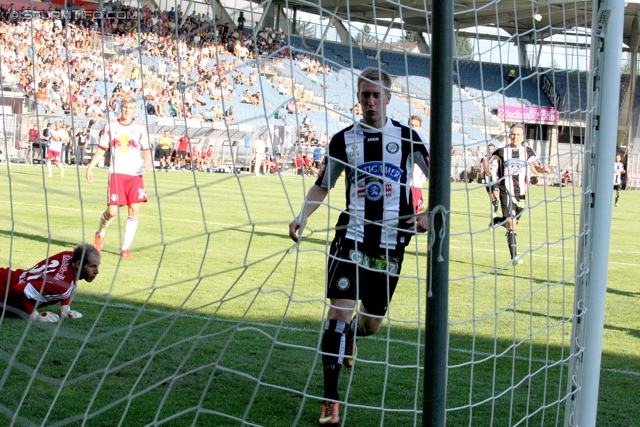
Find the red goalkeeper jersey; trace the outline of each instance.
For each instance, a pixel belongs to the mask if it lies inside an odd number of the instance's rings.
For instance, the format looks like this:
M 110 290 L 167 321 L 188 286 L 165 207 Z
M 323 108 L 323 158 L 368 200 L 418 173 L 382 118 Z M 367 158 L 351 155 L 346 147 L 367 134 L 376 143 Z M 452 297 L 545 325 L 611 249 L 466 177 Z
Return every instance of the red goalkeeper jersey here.
M 40 307 L 52 305 L 62 301 L 62 305 L 69 305 L 72 294 L 76 287 L 76 275 L 71 267 L 70 263 L 73 253 L 68 250 L 54 255 L 40 262 L 28 270 L 11 270 L 7 268 L 0 269 L 0 299 L 6 305 L 25 312 L 31 314 L 35 308 L 36 303 Z

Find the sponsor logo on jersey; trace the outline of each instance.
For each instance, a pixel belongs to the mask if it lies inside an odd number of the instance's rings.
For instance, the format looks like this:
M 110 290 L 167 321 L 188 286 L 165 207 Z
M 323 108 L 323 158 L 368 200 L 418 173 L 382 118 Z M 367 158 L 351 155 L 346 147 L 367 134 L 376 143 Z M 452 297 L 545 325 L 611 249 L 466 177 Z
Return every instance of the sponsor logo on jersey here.
M 526 168 L 526 162 L 522 159 L 517 158 L 513 158 L 505 161 L 504 163 L 505 175 L 517 175 L 521 168 Z
M 350 161 L 357 157 L 361 155 L 359 144 L 351 144 L 346 148 L 347 156 Z
M 120 135 L 120 136 L 112 140 L 112 147 L 116 149 L 121 152 L 127 152 L 132 149 L 137 149 L 137 143 L 127 135 Z
M 365 139 L 365 143 L 370 142 L 376 142 L 380 141 L 380 138 L 376 136 L 374 137 L 368 137 Z
M 350 283 L 349 279 L 345 277 L 341 277 L 337 282 L 337 288 L 343 291 L 349 288 L 350 287 Z
M 379 200 L 382 196 L 382 182 L 374 181 L 362 186 L 358 186 L 358 197 L 365 197 L 370 200 L 375 201 Z M 384 184 L 384 195 L 389 198 L 392 194 L 392 184 L 386 183 L 388 184 Z
M 68 255 L 64 255 L 62 260 L 62 264 L 54 278 L 57 280 L 62 280 L 65 278 L 65 274 L 68 268 L 70 258 L 72 257 Z
M 367 184 L 365 191 L 365 196 L 368 200 L 375 201 L 380 200 L 383 196 L 383 184 L 377 181 L 372 181 Z
M 395 142 L 391 142 L 386 145 L 386 149 L 389 153 L 394 154 L 399 151 L 399 144 Z
M 377 177 L 383 177 L 394 182 L 400 182 L 403 171 L 400 167 L 387 162 L 384 163 L 380 161 L 374 161 L 372 162 L 366 162 L 358 166 L 357 170 L 353 170 L 349 173 L 348 177 L 351 182 L 355 182 L 356 171 L 358 174 L 358 181 L 364 180 L 372 176 Z

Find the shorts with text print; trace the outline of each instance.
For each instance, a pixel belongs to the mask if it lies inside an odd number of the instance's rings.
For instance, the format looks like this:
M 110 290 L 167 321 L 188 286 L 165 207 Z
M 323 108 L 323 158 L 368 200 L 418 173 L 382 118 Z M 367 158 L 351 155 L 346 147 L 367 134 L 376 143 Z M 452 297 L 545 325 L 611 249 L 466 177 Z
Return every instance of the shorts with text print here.
M 362 243 L 356 245 L 355 241 L 341 237 L 336 237 L 332 243 L 328 262 L 327 289 L 327 298 L 336 299 L 361 300 L 368 313 L 376 315 L 385 315 L 399 279 L 404 253 L 404 246 L 391 250 L 376 248 L 375 252 L 366 251 L 370 254 L 374 253 L 376 257 L 366 255 Z
M 109 175 L 108 196 L 108 205 L 112 205 L 123 206 L 138 203 L 147 202 L 147 194 L 144 188 L 143 177 L 139 175 L 129 175 L 112 173 Z

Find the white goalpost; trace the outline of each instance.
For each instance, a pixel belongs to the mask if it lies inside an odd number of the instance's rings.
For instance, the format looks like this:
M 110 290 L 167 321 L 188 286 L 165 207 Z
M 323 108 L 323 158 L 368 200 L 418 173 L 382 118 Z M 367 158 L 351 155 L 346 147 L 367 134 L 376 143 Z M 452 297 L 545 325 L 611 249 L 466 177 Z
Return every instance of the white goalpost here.
M 91 283 L 79 280 L 71 304 L 83 317 L 46 324 L 9 310 L 0 311 L 0 426 L 317 426 L 324 395 L 323 336 L 330 306 L 325 289 L 336 222 L 345 211 L 345 187 L 355 171 L 349 166 L 310 219 L 298 244 L 290 240 L 288 227 L 319 175 L 332 137 L 363 118 L 356 94 L 360 71 L 371 66 L 387 71 L 392 77 L 387 117 L 406 126 L 417 118 L 430 150 L 430 176 L 409 185 L 421 188 L 431 229 L 426 233 L 410 232 L 397 288 L 375 335 L 358 337 L 354 366 L 348 370 L 340 353 L 339 426 L 596 426 L 612 208 L 612 181 L 620 105 L 620 73 L 625 7 L 620 1 L 461 1 L 309 3 L 295 0 L 259 3 L 150 1 L 103 4 L 16 3 L 15 10 L 0 11 L 1 118 L 0 267 L 23 270 L 93 238 L 106 204 L 109 155 L 94 169 L 92 186 L 85 180 L 86 163 L 105 142 L 112 150 L 132 148 L 131 141 L 101 139 L 106 123 L 122 114 L 121 98 L 130 95 L 137 101 L 134 119 L 148 131 L 155 167 L 142 175 L 149 201 L 142 204 L 129 260 L 120 255 L 130 213 L 123 206 L 106 233 L 98 277 Z M 493 153 L 508 145 L 518 124 L 535 160 L 509 159 L 504 175 L 528 174 L 515 233 L 510 235 L 500 205 L 491 201 L 506 178 L 492 182 L 488 170 Z M 47 165 L 44 128 L 58 120 L 69 127 L 69 160 L 52 174 Z M 15 283 L 0 273 L 4 301 L 9 301 Z M 391 195 L 391 177 L 382 173 L 374 182 Z M 58 305 L 35 309 L 58 313 Z M 356 195 L 368 198 L 364 185 Z

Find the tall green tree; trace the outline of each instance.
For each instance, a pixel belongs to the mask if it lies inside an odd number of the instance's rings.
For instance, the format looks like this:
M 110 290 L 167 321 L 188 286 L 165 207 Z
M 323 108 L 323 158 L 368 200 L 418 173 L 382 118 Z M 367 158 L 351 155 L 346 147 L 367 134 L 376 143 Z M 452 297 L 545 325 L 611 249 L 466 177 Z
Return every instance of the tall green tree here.
M 471 56 L 474 52 L 473 45 L 470 39 L 467 37 L 456 35 L 456 55 L 458 58 Z

